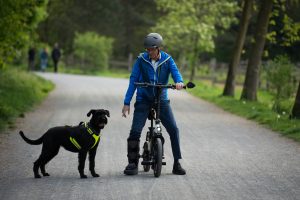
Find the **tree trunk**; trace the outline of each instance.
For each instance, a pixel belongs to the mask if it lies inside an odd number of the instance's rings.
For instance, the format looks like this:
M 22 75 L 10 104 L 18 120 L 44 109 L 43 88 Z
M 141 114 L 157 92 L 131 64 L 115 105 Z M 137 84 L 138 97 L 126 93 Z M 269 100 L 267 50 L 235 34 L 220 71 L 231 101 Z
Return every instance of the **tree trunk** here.
M 191 58 L 190 57 L 191 71 L 189 81 L 191 81 L 191 83 L 194 79 L 196 74 L 196 66 L 198 58 L 198 46 L 197 48 L 198 40 L 198 36 L 197 34 L 194 38 L 194 45 L 195 43 L 193 50 Z
M 234 96 L 235 86 L 235 78 L 238 65 L 240 61 L 241 54 L 245 39 L 248 27 L 249 21 L 250 21 L 253 4 L 253 0 L 245 0 L 242 13 L 242 17 L 240 21 L 240 25 L 233 52 L 233 56 L 228 70 L 227 77 L 225 85 L 223 92 L 223 96 Z
M 297 93 L 295 100 L 295 102 L 292 110 L 291 117 L 291 118 L 295 118 L 300 119 L 300 80 L 299 83 Z
M 194 64 L 191 69 L 191 71 L 189 81 L 192 82 L 193 81 L 195 76 L 196 67 Z
M 273 3 L 273 0 L 262 0 L 262 4 L 259 11 L 256 28 L 254 39 L 255 39 L 251 49 L 248 65 L 242 93 L 241 98 L 241 99 L 245 99 L 255 101 L 257 100 L 257 93 L 259 78 L 260 63 L 263 52 L 268 25 L 271 12 Z

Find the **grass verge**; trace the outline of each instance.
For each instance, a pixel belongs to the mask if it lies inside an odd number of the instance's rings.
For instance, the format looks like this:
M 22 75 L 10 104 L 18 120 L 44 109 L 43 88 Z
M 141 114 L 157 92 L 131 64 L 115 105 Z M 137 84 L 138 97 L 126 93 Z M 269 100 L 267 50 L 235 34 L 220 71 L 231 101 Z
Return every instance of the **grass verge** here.
M 0 73 L 0 131 L 7 127 L 13 127 L 15 118 L 24 116 L 24 112 L 28 111 L 34 105 L 41 102 L 54 87 L 52 83 L 39 77 L 32 73 L 30 73 L 20 70 L 10 68 L 10 69 L 1 70 Z
M 223 90 L 223 86 L 219 85 L 212 85 L 206 82 L 195 81 L 197 87 L 189 91 L 192 94 L 215 104 L 227 111 L 257 122 L 275 131 L 280 133 L 285 136 L 300 142 L 300 120 L 290 120 L 288 112 L 277 113 L 272 110 L 272 97 L 269 93 L 262 91 L 258 91 L 258 101 L 256 102 L 240 100 L 239 99 L 241 92 L 241 88 L 236 88 L 236 94 L 234 98 L 221 96 Z M 289 107 L 291 108 L 293 104 L 292 98 L 288 103 Z

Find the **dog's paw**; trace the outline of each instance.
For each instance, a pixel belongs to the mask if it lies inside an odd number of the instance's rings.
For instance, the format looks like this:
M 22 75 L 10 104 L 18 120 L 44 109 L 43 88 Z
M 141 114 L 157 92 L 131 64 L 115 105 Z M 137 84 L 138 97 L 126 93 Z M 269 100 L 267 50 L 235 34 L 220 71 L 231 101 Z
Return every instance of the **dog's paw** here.
M 87 176 L 83 174 L 84 175 L 80 175 L 80 178 L 84 179 L 88 177 Z
M 50 174 L 48 173 L 44 173 L 43 176 L 50 176 Z

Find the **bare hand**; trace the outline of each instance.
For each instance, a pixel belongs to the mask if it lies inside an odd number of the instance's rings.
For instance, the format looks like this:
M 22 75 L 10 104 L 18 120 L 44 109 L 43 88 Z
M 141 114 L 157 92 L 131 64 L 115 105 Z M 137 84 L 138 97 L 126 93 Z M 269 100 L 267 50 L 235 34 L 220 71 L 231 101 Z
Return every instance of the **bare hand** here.
M 128 105 L 124 105 L 122 109 L 122 116 L 126 118 L 126 114 L 127 112 L 129 116 L 130 112 L 130 106 Z
M 176 88 L 177 90 L 181 90 L 183 88 L 184 84 L 182 82 L 178 82 L 177 84 L 176 82 Z

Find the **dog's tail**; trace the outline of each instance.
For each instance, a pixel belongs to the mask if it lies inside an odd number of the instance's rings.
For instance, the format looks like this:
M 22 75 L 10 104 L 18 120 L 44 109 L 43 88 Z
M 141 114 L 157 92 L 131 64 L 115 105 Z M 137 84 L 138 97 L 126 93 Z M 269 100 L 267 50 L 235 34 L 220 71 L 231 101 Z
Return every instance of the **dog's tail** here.
M 43 140 L 43 136 L 36 140 L 32 140 L 28 138 L 24 135 L 23 131 L 20 131 L 19 133 L 20 135 L 24 140 L 26 142 L 29 144 L 33 145 L 37 145 L 42 144 Z

